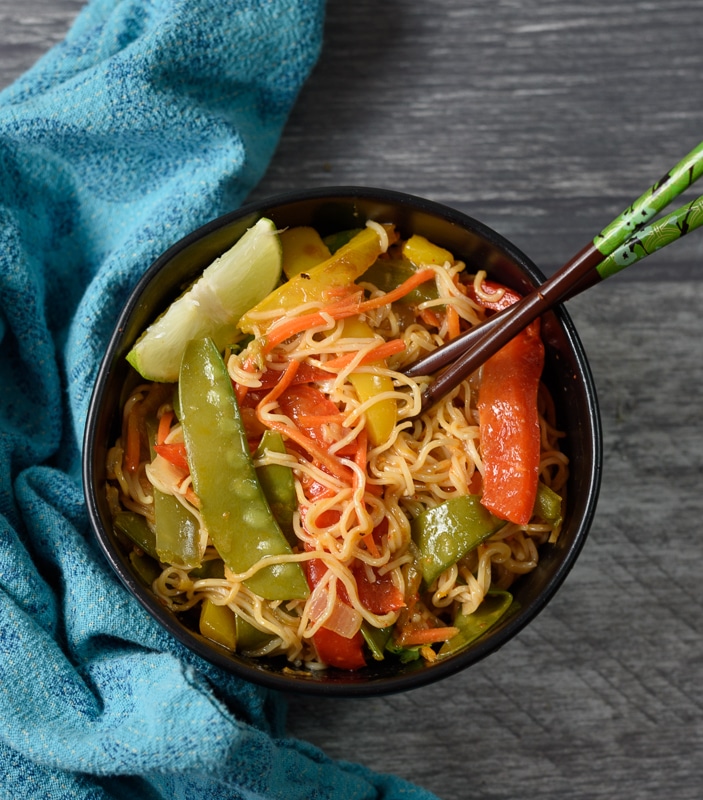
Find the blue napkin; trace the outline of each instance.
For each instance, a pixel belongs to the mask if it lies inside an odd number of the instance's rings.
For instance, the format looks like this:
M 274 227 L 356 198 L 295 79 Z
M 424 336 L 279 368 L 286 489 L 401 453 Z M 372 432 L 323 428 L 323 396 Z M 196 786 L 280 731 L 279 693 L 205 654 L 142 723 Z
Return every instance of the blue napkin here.
M 330 760 L 312 745 L 285 736 L 285 704 L 278 694 L 241 682 L 189 652 L 162 630 L 122 588 L 96 549 L 88 526 L 79 473 L 81 439 L 93 381 L 115 319 L 131 287 L 156 256 L 187 232 L 239 204 L 262 176 L 299 89 L 313 67 L 321 45 L 324 0 L 94 0 L 84 8 L 66 39 L 0 96 L 0 792 L 11 798 L 256 799 L 432 798 L 429 794 L 390 775 L 376 774 L 359 765 Z

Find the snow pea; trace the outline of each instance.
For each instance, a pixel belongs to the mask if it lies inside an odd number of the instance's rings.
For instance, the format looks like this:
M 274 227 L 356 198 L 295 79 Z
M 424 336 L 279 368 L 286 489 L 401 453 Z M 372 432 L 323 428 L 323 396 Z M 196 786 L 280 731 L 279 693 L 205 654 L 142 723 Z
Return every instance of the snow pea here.
M 163 563 L 185 568 L 199 567 L 201 561 L 200 544 L 200 530 L 198 521 L 174 495 L 166 493 L 154 487 L 153 492 L 154 528 L 156 557 Z M 156 455 L 154 448 L 158 423 L 155 416 L 145 420 L 152 458 Z
M 442 659 L 452 655 L 461 650 L 484 634 L 488 630 L 500 621 L 513 605 L 513 598 L 510 592 L 503 590 L 489 590 L 478 608 L 472 614 L 466 615 L 459 611 L 455 616 L 453 624 L 459 629 L 458 633 L 442 645 L 438 653 L 438 658 Z
M 200 532 L 198 523 L 194 516 L 172 495 L 153 489 L 156 548 L 159 560 L 164 563 L 186 568 L 197 567 L 200 563 Z
M 188 342 L 182 361 L 179 380 L 181 421 L 194 490 L 200 501 L 203 522 L 215 547 L 227 566 L 237 574 L 248 570 L 264 557 L 289 554 L 292 550 L 274 517 L 260 485 L 249 449 L 245 430 L 229 376 L 221 355 L 210 337 Z M 263 567 L 245 582 L 249 589 L 265 599 L 284 600 L 307 597 L 309 591 L 303 571 L 298 563 L 285 563 Z
M 562 521 L 562 497 L 541 481 L 538 485 L 537 494 L 533 514 L 541 519 L 552 523 L 556 526 L 560 525 Z
M 114 516 L 113 525 L 115 530 L 125 536 L 134 544 L 145 553 L 155 559 L 158 559 L 156 548 L 156 543 L 154 531 L 149 525 L 143 515 L 128 511 L 121 511 Z
M 494 516 L 482 506 L 478 495 L 460 495 L 425 511 L 412 521 L 411 528 L 412 538 L 418 548 L 420 555 L 418 566 L 425 582 L 428 586 L 444 571 L 504 525 L 506 522 Z
M 295 536 L 293 528 L 293 515 L 297 508 L 297 500 L 293 473 L 291 468 L 280 464 L 267 464 L 256 468 L 256 473 L 271 510 L 287 539 L 291 544 L 295 544 Z M 255 460 L 262 458 L 267 450 L 273 452 L 285 454 L 286 450 L 282 435 L 278 431 L 266 430 L 254 455 Z
M 374 659 L 379 661 L 384 659 L 384 652 L 391 640 L 391 636 L 394 629 L 393 625 L 383 628 L 376 628 L 370 625 L 368 622 L 364 621 L 361 627 L 361 633 Z

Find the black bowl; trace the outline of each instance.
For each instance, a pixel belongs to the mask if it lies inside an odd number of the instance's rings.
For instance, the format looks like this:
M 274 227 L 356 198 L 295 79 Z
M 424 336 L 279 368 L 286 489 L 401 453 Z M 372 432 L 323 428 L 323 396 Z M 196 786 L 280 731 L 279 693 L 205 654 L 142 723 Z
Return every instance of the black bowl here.
M 491 277 L 523 293 L 544 280 L 544 276 L 524 254 L 487 226 L 450 208 L 420 198 L 391 191 L 354 187 L 335 187 L 280 196 L 227 214 L 194 231 L 166 251 L 146 272 L 131 295 L 119 319 L 101 366 L 89 411 L 84 442 L 83 481 L 91 523 L 100 546 L 124 585 L 173 636 L 204 658 L 249 681 L 280 690 L 332 696 L 365 696 L 403 691 L 428 684 L 473 665 L 509 641 L 547 605 L 571 569 L 585 541 L 595 510 L 600 483 L 602 439 L 596 393 L 586 356 L 570 318 L 562 307 L 544 316 L 542 329 L 546 347 L 545 379 L 557 406 L 559 428 L 567 433 L 564 448 L 571 462 L 564 527 L 556 544 L 543 546 L 538 567 L 513 586 L 520 609 L 461 653 L 433 664 L 420 663 L 375 662 L 355 673 L 331 669 L 315 673 L 289 671 L 282 660 L 251 659 L 231 653 L 208 640 L 160 604 L 135 573 L 124 549 L 114 534 L 105 493 L 105 464 L 107 449 L 119 434 L 121 401 L 126 387 L 136 382 L 136 375 L 124 357 L 143 330 L 211 261 L 227 249 L 261 216 L 271 218 L 279 228 L 310 224 L 324 234 L 361 225 L 368 219 L 394 222 L 404 237 L 416 232 L 447 249 L 466 262 L 469 270 L 486 269 Z

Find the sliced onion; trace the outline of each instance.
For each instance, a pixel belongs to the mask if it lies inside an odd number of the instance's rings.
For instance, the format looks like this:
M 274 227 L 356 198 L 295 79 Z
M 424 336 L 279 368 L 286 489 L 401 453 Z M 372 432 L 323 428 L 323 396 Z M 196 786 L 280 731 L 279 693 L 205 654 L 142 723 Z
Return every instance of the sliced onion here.
M 355 609 L 345 604 L 338 600 L 335 604 L 332 613 L 323 625 L 323 627 L 327 628 L 346 638 L 350 639 L 360 630 L 362 622 L 362 615 Z
M 322 587 L 315 590 L 308 611 L 310 619 L 315 622 L 326 615 L 322 626 L 348 639 L 352 638 L 360 629 L 363 618 L 359 612 L 336 597 L 331 610 L 329 610 L 330 600 L 330 595 L 326 588 Z

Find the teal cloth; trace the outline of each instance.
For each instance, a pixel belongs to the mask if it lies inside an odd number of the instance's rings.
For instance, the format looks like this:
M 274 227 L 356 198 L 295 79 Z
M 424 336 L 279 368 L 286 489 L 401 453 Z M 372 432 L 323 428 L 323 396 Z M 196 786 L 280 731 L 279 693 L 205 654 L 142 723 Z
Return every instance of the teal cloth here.
M 156 256 L 187 232 L 241 203 L 265 171 L 288 114 L 320 51 L 324 0 L 94 0 L 85 7 L 64 41 L 0 96 L 0 796 L 7 798 L 97 798 L 298 799 L 412 798 L 426 800 L 432 795 L 391 775 L 374 773 L 359 765 L 331 760 L 311 745 L 285 736 L 285 703 L 278 694 L 241 682 L 189 652 L 162 630 L 121 587 L 97 549 L 89 530 L 79 473 L 81 439 L 92 385 L 111 330 L 131 287 Z M 359 731 L 349 732 L 350 754 Z

